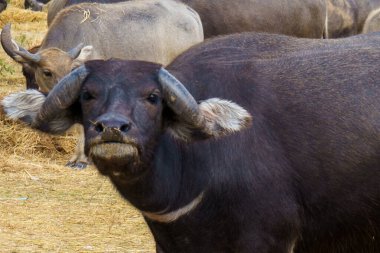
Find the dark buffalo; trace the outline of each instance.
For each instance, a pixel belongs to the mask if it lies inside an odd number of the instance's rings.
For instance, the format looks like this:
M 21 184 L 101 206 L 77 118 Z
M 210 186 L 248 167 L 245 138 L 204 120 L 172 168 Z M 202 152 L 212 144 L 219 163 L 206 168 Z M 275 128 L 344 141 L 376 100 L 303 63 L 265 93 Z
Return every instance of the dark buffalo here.
M 51 0 L 25 0 L 24 3 L 25 10 L 26 9 L 30 9 L 34 11 L 42 11 L 44 5 L 48 3 Z
M 185 3 L 198 12 L 201 18 L 204 29 L 205 38 L 219 35 L 251 31 L 285 34 L 300 37 L 321 38 L 324 32 L 327 15 L 326 5 L 325 0 L 247 0 L 179 0 Z M 105 0 L 56 0 L 49 6 L 48 15 L 48 24 L 50 24 L 58 12 L 66 6 L 73 3 L 84 2 L 102 2 Z
M 345 37 L 357 34 L 364 32 L 363 31 L 364 24 L 370 12 L 380 7 L 380 0 L 327 0 L 328 6 L 328 25 L 329 37 L 332 38 Z
M 361 253 L 380 252 L 380 186 L 380 82 L 378 64 L 380 57 L 380 35 L 363 35 L 337 40 L 312 40 L 265 34 L 239 34 L 210 40 L 189 50 L 164 69 L 158 64 L 136 61 L 90 61 L 64 78 L 45 99 L 44 95 L 19 93 L 6 98 L 3 104 L 9 114 L 17 114 L 34 127 L 47 132 L 61 133 L 75 122 L 83 123 L 86 135 L 86 151 L 92 158 L 100 173 L 109 177 L 120 193 L 143 214 L 155 238 L 159 252 L 319 253 Z M 25 108 L 22 101 L 30 96 L 40 100 L 34 108 Z

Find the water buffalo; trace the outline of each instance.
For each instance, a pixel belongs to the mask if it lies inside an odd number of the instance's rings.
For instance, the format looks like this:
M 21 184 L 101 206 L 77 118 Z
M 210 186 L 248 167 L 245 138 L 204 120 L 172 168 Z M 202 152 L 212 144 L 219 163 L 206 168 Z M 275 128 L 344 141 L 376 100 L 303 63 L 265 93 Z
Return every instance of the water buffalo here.
M 371 11 L 380 7 L 380 0 L 327 0 L 328 6 L 328 24 L 329 38 L 334 38 L 345 37 L 357 34 L 362 33 L 364 24 L 367 17 Z
M 206 38 L 218 35 L 228 34 L 249 31 L 254 31 L 284 34 L 300 37 L 320 38 L 323 36 L 326 20 L 327 13 L 325 0 L 264 0 L 206 0 L 179 0 L 192 8 L 199 13 L 204 27 L 204 34 Z M 101 2 L 106 0 L 56 0 L 49 6 L 48 13 L 48 24 L 50 24 L 59 11 L 66 6 L 80 2 Z
M 135 1 L 110 4 L 93 4 L 85 3 L 68 7 L 59 14 L 49 29 L 41 45 L 35 53 L 31 53 L 19 46 L 11 39 L 10 26 L 5 26 L 1 34 L 1 42 L 6 53 L 16 61 L 23 65 L 24 76 L 35 77 L 27 81 L 27 87 L 38 85 L 41 91 L 47 93 L 63 76 L 88 59 L 102 59 L 115 58 L 144 60 L 157 62 L 166 65 L 176 56 L 195 44 L 203 41 L 203 31 L 199 15 L 186 5 L 172 0 L 147 0 L 145 1 Z M 86 162 L 82 153 L 78 153 L 70 161 L 70 165 L 82 167 Z M 92 45 L 84 47 L 82 45 Z
M 380 73 L 378 69 L 380 34 L 362 35 L 336 40 L 320 40 L 300 39 L 279 35 L 244 33 L 209 40 L 189 49 L 165 68 L 158 64 L 138 61 L 89 61 L 64 78 L 46 98 L 41 94 L 14 94 L 3 101 L 5 112 L 18 115 L 33 127 L 48 132 L 60 133 L 76 122 L 83 124 L 86 134 L 86 149 L 100 173 L 109 177 L 120 193 L 142 213 L 157 243 L 157 252 L 317 253 L 337 253 L 380 252 L 380 241 L 376 239 L 380 234 L 380 158 L 379 154 L 380 132 Z M 22 100 L 30 96 L 40 101 L 34 107 L 24 108 Z

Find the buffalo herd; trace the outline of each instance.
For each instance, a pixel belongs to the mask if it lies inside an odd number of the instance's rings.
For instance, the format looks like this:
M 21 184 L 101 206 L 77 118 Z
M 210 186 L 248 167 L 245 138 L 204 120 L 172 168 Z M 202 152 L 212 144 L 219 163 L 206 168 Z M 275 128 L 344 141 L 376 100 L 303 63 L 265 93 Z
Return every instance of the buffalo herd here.
M 26 50 L 12 39 L 10 23 L 2 28 L 1 41 L 4 51 L 22 66 L 28 89 L 5 96 L 1 103 L 4 111 L 10 118 L 24 122 L 25 126 L 51 134 L 62 134 L 74 125 L 80 125 L 83 132 L 77 154 L 68 164 L 81 169 L 91 162 L 101 174 L 109 178 L 120 194 L 142 214 L 156 241 L 156 253 L 380 253 L 380 70 L 380 33 L 376 33 L 380 24 L 380 0 L 151 0 L 107 1 L 53 0 L 48 3 L 48 31 L 40 46 Z
M 24 49 L 12 40 L 9 25 L 4 28 L 1 34 L 1 44 L 8 55 L 23 66 L 23 72 L 28 78 L 26 82 L 28 88 L 38 86 L 41 92 L 48 93 L 59 80 L 77 66 L 88 60 L 114 58 L 144 60 L 160 63 L 166 65 L 178 55 L 196 43 L 203 41 L 203 31 L 201 21 L 198 14 L 183 4 L 172 0 L 146 0 L 144 1 L 130 1 L 113 4 L 84 3 L 79 5 L 73 5 L 65 9 L 57 16 L 36 52 L 32 53 Z M 89 162 L 83 152 L 83 141 L 79 140 L 77 150 L 67 165 L 82 168 Z M 87 18 L 83 20 L 83 9 L 90 13 Z M 120 27 L 115 32 L 113 24 L 117 22 Z

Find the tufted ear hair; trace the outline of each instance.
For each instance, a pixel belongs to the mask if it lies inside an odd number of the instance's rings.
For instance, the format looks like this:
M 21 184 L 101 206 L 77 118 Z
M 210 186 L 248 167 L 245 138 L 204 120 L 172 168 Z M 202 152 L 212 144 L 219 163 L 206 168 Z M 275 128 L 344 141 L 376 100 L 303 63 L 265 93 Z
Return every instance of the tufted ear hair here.
M 250 114 L 245 109 L 233 102 L 217 98 L 211 98 L 198 104 L 182 83 L 166 70 L 163 67 L 159 72 L 159 81 L 163 89 L 164 99 L 169 108 L 173 111 L 174 115 L 173 119 L 168 121 L 168 129 L 174 136 L 182 140 L 189 141 L 196 139 L 201 139 L 213 137 L 216 138 L 234 133 L 246 128 L 251 124 L 252 118 Z
M 189 142 L 195 140 L 211 138 L 218 138 L 238 132 L 250 126 L 252 121 L 252 115 L 242 107 L 235 103 L 230 101 L 217 98 L 210 98 L 210 99 L 203 101 L 199 104 L 199 113 L 204 120 L 203 124 L 199 126 L 195 126 L 186 121 L 181 120 L 177 117 L 169 126 L 168 129 L 173 136 L 181 140 Z
M 4 111 L 7 117 L 13 120 L 20 120 L 30 125 L 32 121 L 36 116 L 42 105 L 46 99 L 46 96 L 40 92 L 34 89 L 29 89 L 24 91 L 13 93 L 7 96 L 5 96 L 1 102 Z
M 7 117 L 13 120 L 19 120 L 25 123 L 31 127 L 43 105 L 46 100 L 46 95 L 34 89 L 26 90 L 11 94 L 3 98 L 1 104 L 5 113 Z M 72 126 L 75 122 L 69 117 L 65 117 L 61 114 L 62 117 L 52 120 L 45 125 L 42 125 L 38 128 L 42 131 L 54 133 L 63 132 Z

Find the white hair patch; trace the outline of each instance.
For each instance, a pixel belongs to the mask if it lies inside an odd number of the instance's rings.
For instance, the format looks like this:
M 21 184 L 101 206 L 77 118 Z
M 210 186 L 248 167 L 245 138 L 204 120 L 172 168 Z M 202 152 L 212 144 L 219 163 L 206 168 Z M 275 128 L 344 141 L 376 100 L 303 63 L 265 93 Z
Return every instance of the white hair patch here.
M 211 98 L 200 103 L 199 107 L 201 115 L 204 117 L 206 125 L 206 132 L 215 137 L 218 137 L 231 134 L 232 133 L 237 132 L 247 127 L 251 124 L 252 118 L 249 112 L 240 106 L 233 102 L 217 98 Z
M 194 199 L 191 202 L 184 206 L 176 210 L 169 212 L 164 211 L 155 213 L 142 211 L 141 212 L 145 217 L 156 222 L 167 223 L 173 222 L 186 215 L 188 215 L 200 204 L 204 197 L 205 192 L 203 192 Z
M 46 98 L 41 92 L 31 89 L 30 89 L 16 93 L 11 94 L 7 96 L 1 101 L 4 111 L 8 117 L 14 120 L 21 119 L 27 116 L 31 117 L 31 120 L 35 118 Z
M 252 121 L 252 117 L 249 112 L 242 107 L 230 101 L 217 98 L 213 98 L 203 101 L 199 105 L 199 112 L 203 122 L 198 128 L 201 131 L 205 133 L 210 137 L 216 138 L 232 134 L 248 127 Z M 183 121 L 169 128 L 169 132 L 176 138 L 185 141 L 192 141 L 192 133 L 195 129 L 193 124 Z

